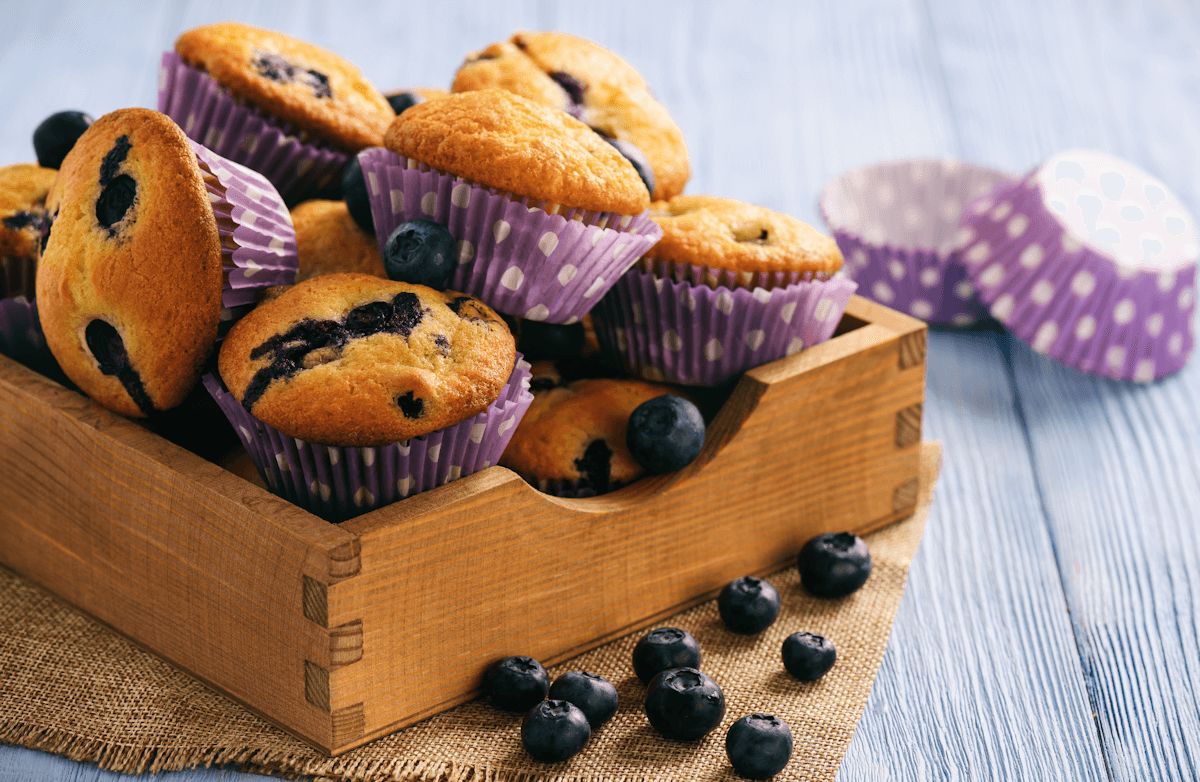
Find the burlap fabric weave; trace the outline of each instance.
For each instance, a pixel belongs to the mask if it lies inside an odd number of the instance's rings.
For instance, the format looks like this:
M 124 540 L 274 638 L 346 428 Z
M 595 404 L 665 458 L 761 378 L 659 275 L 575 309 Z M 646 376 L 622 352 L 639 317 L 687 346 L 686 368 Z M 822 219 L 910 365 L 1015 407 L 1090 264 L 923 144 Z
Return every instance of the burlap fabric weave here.
M 667 622 L 690 630 L 703 645 L 703 669 L 724 688 L 729 711 L 722 727 L 697 743 L 666 742 L 651 730 L 641 710 L 642 687 L 631 673 L 630 655 L 637 636 L 615 641 L 551 670 L 551 676 L 574 668 L 596 671 L 617 684 L 622 705 L 617 716 L 596 734 L 582 753 L 567 764 L 547 766 L 530 762 L 520 747 L 518 717 L 499 713 L 480 703 L 470 703 L 332 760 L 8 571 L 0 569 L 0 741 L 48 751 L 129 773 L 231 763 L 259 772 L 334 780 L 440 782 L 591 782 L 601 780 L 632 782 L 735 779 L 724 753 L 724 730 L 737 718 L 754 711 L 771 711 L 791 724 L 796 752 L 778 780 L 832 780 L 866 704 L 925 524 L 940 454 L 937 445 L 922 446 L 922 494 L 916 515 L 869 537 L 875 569 L 865 588 L 841 602 L 806 597 L 792 568 L 771 577 L 784 599 L 781 617 L 769 630 L 754 638 L 736 636 L 723 629 L 713 601 L 682 613 Z M 840 655 L 834 669 L 818 683 L 800 684 L 784 673 L 780 658 L 781 640 L 798 629 L 819 632 L 835 640 Z

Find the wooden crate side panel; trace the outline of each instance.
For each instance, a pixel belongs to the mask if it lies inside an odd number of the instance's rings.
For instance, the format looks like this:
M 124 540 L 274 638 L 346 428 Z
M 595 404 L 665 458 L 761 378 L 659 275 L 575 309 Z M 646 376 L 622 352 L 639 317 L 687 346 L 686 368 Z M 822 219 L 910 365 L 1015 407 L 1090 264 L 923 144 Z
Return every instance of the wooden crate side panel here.
M 328 552 L 353 539 L 348 533 L 319 520 L 130 423 L 97 408 L 81 397 L 4 360 L 0 362 L 0 562 L 314 743 L 327 748 L 332 744 L 331 714 L 305 699 L 305 660 L 328 666 L 331 657 L 330 630 L 306 616 L 306 582 L 334 583 Z
M 733 576 L 768 571 L 789 559 L 810 536 L 826 530 L 875 528 L 909 513 L 915 500 L 924 361 L 900 357 L 908 334 L 925 334 L 919 324 L 907 334 L 871 324 L 841 338 L 857 342 L 846 354 L 796 373 L 774 366 L 749 373 L 710 429 L 711 440 L 698 463 L 675 475 L 643 481 L 618 493 L 585 501 L 547 499 L 508 471 L 493 469 L 347 524 L 362 537 L 362 573 L 329 589 L 330 622 L 361 622 L 362 658 L 335 671 L 331 706 L 361 716 L 362 735 L 342 734 L 338 752 L 471 697 L 484 662 L 506 654 L 529 653 L 547 661 L 562 659 L 661 618 L 712 593 Z M 446 633 L 447 616 L 455 617 L 455 632 Z

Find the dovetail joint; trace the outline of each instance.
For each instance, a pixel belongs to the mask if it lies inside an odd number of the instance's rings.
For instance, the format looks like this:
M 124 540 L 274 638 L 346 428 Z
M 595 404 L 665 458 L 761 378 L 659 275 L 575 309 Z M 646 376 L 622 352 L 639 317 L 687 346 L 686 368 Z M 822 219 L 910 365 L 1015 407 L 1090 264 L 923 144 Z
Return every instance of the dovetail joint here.
M 918 498 L 918 478 L 912 478 L 903 482 L 896 487 L 893 493 L 893 512 L 900 512 L 914 509 Z
M 899 348 L 899 367 L 902 371 L 925 361 L 927 348 L 927 333 L 925 329 L 905 335 L 900 339 Z
M 921 435 L 923 406 L 920 402 L 896 413 L 895 434 L 895 444 L 897 448 L 905 448 L 915 445 L 920 442 Z

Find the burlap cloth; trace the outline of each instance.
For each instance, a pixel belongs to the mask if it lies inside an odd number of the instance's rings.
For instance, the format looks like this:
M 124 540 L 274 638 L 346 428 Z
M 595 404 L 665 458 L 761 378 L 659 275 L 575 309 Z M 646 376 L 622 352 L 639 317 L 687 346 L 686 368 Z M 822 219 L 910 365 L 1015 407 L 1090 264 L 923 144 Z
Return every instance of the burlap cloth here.
M 10 572 L 0 568 L 0 741 L 52 752 L 128 773 L 230 764 L 261 772 L 339 780 L 415 780 L 434 782 L 554 782 L 720 780 L 735 779 L 724 753 L 725 730 L 736 719 L 753 711 L 769 711 L 788 721 L 794 734 L 796 752 L 778 780 L 832 780 L 865 707 L 924 527 L 938 468 L 940 447 L 926 444 L 922 452 L 922 493 L 916 515 L 868 537 L 875 569 L 865 588 L 843 601 L 821 601 L 805 595 L 792 568 L 771 577 L 784 599 L 779 621 L 758 637 L 746 638 L 724 631 L 713 601 L 682 613 L 667 622 L 690 630 L 703 645 L 703 669 L 724 687 L 728 709 L 723 726 L 698 743 L 665 742 L 650 729 L 641 709 L 642 687 L 631 674 L 630 654 L 638 636 L 623 638 L 550 670 L 552 675 L 575 668 L 596 671 L 617 684 L 622 708 L 579 755 L 567 764 L 548 766 L 533 763 L 522 753 L 518 718 L 472 702 L 332 760 Z M 798 629 L 819 632 L 835 640 L 839 658 L 833 670 L 816 684 L 799 684 L 784 672 L 780 657 L 781 640 Z

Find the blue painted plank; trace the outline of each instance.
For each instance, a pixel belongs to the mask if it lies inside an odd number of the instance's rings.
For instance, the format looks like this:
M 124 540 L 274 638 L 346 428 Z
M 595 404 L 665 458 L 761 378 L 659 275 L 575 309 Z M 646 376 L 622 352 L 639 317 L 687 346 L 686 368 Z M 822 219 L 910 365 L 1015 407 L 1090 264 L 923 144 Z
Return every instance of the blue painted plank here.
M 1045 507 L 1107 762 L 1116 780 L 1195 779 L 1200 776 L 1200 544 L 1195 525 L 1200 509 L 1200 368 L 1195 362 L 1179 376 L 1142 389 L 1087 377 L 1057 365 L 1016 342 L 1008 347 Z M 1024 168 L 1049 151 L 1071 145 L 1097 146 L 1128 158 L 1163 177 L 1197 213 L 1200 209 L 1200 157 L 1194 149 L 1200 130 L 1200 6 L 1183 2 L 1126 3 L 1037 4 L 1017 9 L 1001 4 L 935 14 L 949 77 L 949 93 L 969 134 L 971 154 Z M 1021 95 L 1029 109 L 1013 122 L 1003 112 Z M 1019 65 L 1006 69 L 978 52 L 1002 52 Z

